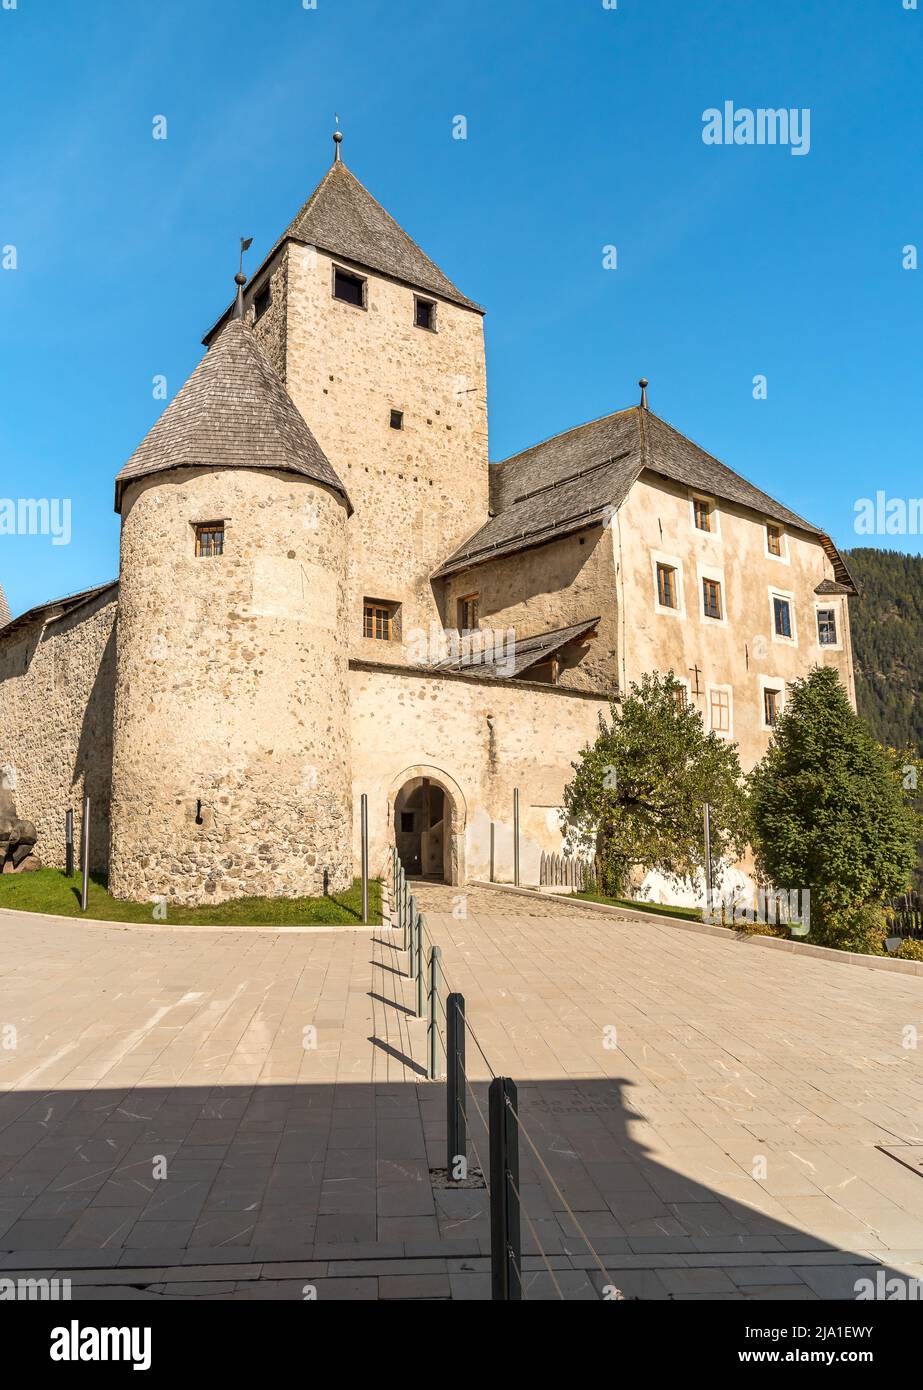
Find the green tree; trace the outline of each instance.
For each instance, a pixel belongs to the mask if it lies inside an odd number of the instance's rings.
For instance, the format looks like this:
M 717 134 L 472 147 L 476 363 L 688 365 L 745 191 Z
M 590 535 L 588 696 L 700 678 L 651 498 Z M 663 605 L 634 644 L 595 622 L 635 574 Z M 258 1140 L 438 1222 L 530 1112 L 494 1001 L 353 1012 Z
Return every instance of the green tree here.
M 585 748 L 573 765 L 575 776 L 565 789 L 562 822 L 570 851 L 578 848 L 598 855 L 602 865 L 602 891 L 614 896 L 625 894 L 632 869 L 655 869 L 676 881 L 692 885 L 704 864 L 703 805 L 711 803 L 712 862 L 739 859 L 747 844 L 744 784 L 735 746 L 704 729 L 700 713 L 683 699 L 684 687 L 670 674 L 645 674 L 619 704 L 611 703 L 611 724 L 600 716 L 600 732 L 594 744 Z
M 794 683 L 765 756 L 749 777 L 752 833 L 758 873 L 776 888 L 811 890 L 811 938 L 824 944 L 875 953 L 883 951 L 884 902 L 908 887 L 915 860 L 919 820 L 903 787 L 904 759 L 878 744 L 853 708 L 834 668 L 815 668 L 807 677 Z

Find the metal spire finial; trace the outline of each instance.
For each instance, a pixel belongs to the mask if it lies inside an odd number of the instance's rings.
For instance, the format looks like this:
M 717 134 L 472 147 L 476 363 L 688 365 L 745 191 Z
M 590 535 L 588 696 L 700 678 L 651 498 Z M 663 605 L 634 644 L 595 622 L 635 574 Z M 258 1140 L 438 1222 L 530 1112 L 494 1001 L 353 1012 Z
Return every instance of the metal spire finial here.
M 336 128 L 333 134 L 333 138 L 335 149 L 334 162 L 340 162 L 341 157 L 340 152 L 340 147 L 344 137 L 342 132 L 339 128 L 339 121 L 338 114 L 335 113 Z
M 647 388 L 649 384 L 648 380 L 645 378 L 641 378 L 638 383 L 641 388 L 641 400 L 640 405 L 642 409 L 647 409 L 648 405 L 647 396 Z
M 244 316 L 244 307 L 243 288 L 248 278 L 243 272 L 243 253 L 248 250 L 252 244 L 252 238 L 246 238 L 240 237 L 240 266 L 239 271 L 235 276 L 235 282 L 237 286 L 237 292 L 234 310 L 232 318 L 243 320 Z

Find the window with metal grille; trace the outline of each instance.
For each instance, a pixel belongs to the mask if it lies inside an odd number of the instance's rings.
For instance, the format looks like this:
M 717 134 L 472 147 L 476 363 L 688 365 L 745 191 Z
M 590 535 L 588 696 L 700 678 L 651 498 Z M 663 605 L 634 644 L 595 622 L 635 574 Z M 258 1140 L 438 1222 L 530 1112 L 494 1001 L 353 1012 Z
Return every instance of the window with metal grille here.
M 703 611 L 704 615 L 714 619 L 722 619 L 722 612 L 721 585 L 718 580 L 703 578 Z
M 688 703 L 688 693 L 686 687 L 681 684 L 674 688 L 673 695 L 677 708 L 681 711 L 686 710 Z
M 223 555 L 224 549 L 225 528 L 223 521 L 195 524 L 195 553 L 198 558 L 211 558 Z
M 435 317 L 436 307 L 433 301 L 415 297 L 415 325 L 431 331 L 435 330 Z
M 792 638 L 791 606 L 789 600 L 774 595 L 773 600 L 774 625 L 776 636 L 787 638 Z
M 836 615 L 834 609 L 822 609 L 817 611 L 818 640 L 821 645 L 837 645 Z
M 781 690 L 764 687 L 763 697 L 764 703 L 764 724 L 768 727 L 773 727 L 777 722 L 781 705 Z
M 782 532 L 780 527 L 771 524 L 767 524 L 766 529 L 766 541 L 768 554 L 778 557 L 782 557 Z
M 695 523 L 696 527 L 703 531 L 709 532 L 712 530 L 711 519 L 712 508 L 710 503 L 707 499 L 696 497 L 693 502 Z
M 458 602 L 458 627 L 460 631 L 472 631 L 479 628 L 479 594 L 473 594 L 461 598 Z
M 730 693 L 726 690 L 712 689 L 710 693 L 710 728 L 716 732 L 730 732 Z
M 366 283 L 365 279 L 350 273 L 338 267 L 334 267 L 333 293 L 336 298 L 357 307 L 365 307 L 365 291 Z
M 658 562 L 657 567 L 657 579 L 658 601 L 662 607 L 677 608 L 676 568 L 659 562 Z
M 364 600 L 364 637 L 376 640 L 391 641 L 394 636 L 394 622 L 397 605 L 381 601 Z

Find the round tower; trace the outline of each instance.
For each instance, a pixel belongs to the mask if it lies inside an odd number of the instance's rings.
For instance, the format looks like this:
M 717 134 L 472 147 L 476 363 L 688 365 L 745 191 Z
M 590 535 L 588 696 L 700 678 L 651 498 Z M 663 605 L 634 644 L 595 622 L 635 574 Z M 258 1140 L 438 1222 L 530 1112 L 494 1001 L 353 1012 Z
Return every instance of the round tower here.
M 346 629 L 346 524 L 351 506 L 342 485 L 249 329 L 235 317 L 117 478 L 116 507 L 122 519 L 111 823 L 110 889 L 119 898 L 198 904 L 246 896 L 298 896 L 345 889 L 353 882 L 351 776 Z

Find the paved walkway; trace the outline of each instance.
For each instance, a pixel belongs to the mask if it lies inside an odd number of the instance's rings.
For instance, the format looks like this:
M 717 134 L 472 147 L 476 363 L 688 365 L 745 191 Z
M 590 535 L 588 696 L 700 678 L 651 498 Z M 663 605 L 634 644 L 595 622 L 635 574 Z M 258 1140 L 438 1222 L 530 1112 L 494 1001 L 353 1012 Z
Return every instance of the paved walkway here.
M 444 1087 L 421 1080 L 425 1026 L 412 1016 L 403 959 L 389 931 L 280 934 L 83 926 L 3 914 L 0 927 L 0 1277 L 25 1271 L 70 1277 L 80 1297 L 482 1298 L 490 1293 L 485 1189 L 445 1190 L 429 1171 L 444 1166 Z M 923 1277 L 923 1182 L 918 1165 L 923 1143 L 923 1075 L 912 1029 L 923 1031 L 923 990 L 917 979 L 762 951 L 661 925 L 594 916 L 564 903 L 424 885 L 417 888 L 452 987 L 465 993 L 469 1023 L 492 1068 L 520 1083 L 526 1297 L 596 1298 L 605 1283 L 642 1298 L 854 1298 L 856 1280 L 883 1271 Z M 487 1065 L 472 1040 L 468 1050 L 472 1160 L 484 1159 Z M 880 1152 L 879 1145 L 897 1149 L 911 1168 Z

